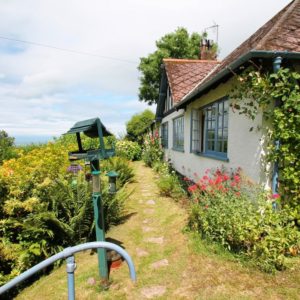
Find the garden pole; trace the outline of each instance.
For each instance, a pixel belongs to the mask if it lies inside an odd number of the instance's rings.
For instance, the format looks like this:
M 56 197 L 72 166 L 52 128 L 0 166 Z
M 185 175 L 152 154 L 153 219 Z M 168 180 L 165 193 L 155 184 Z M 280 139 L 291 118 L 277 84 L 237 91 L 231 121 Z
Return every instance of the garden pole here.
M 96 233 L 96 241 L 105 241 L 105 233 L 104 218 L 102 201 L 101 196 L 100 173 L 100 167 L 99 160 L 92 160 L 91 163 L 92 177 L 93 191 L 92 198 L 94 210 L 95 227 Z M 106 249 L 102 248 L 97 249 L 98 261 L 98 269 L 102 284 L 106 287 L 108 283 L 108 269 L 107 262 Z

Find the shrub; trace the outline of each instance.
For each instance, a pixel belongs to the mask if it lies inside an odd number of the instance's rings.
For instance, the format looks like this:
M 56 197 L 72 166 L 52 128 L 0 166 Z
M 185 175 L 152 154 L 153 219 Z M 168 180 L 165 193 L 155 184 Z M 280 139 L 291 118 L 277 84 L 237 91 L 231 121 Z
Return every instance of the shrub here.
M 240 171 L 229 173 L 222 170 L 216 170 L 215 172 L 205 175 L 195 184 L 190 185 L 189 190 L 192 195 L 193 201 L 190 212 L 189 221 L 190 228 L 199 232 L 206 239 L 219 242 L 225 247 L 232 251 L 242 253 L 255 261 L 260 268 L 266 271 L 280 270 L 286 267 L 286 257 L 299 254 L 300 250 L 300 234 L 293 220 L 290 216 L 290 211 L 286 209 L 274 211 L 274 204 L 271 198 L 266 193 L 245 180 L 241 175 Z
M 130 141 L 122 140 L 123 141 L 118 141 L 116 144 L 116 155 L 127 159 L 132 161 L 141 159 L 142 150 L 138 143 Z
M 114 157 L 109 159 L 102 162 L 102 169 L 106 172 L 108 172 L 112 170 L 116 171 L 118 173 L 117 182 L 117 187 L 122 187 L 123 185 L 132 181 L 134 177 L 134 171 L 129 162 L 129 161 L 124 158 L 118 157 Z
M 109 194 L 108 189 L 108 187 L 105 187 L 102 191 L 103 209 L 104 213 L 105 227 L 106 232 L 111 226 L 120 224 L 124 216 L 125 212 L 125 204 L 128 199 L 132 193 L 132 191 L 128 191 L 125 184 L 123 187 L 118 190 L 116 194 Z
M 27 151 L 19 150 L 19 158 L 5 161 L 0 168 L 0 285 L 19 273 L 68 246 L 80 243 L 91 239 L 95 241 L 93 208 L 91 198 L 91 185 L 84 180 L 84 174 L 80 173 L 76 176 L 66 172 L 69 165 L 67 152 L 75 147 L 72 141 L 64 143 L 62 138 L 55 142 Z M 113 169 L 120 174 L 118 182 L 120 189 L 115 195 L 109 195 L 106 172 L 102 172 L 101 176 L 106 228 L 121 221 L 124 213 L 124 203 L 129 194 L 122 186 L 133 178 L 133 170 L 126 159 L 119 158 L 113 158 L 108 161 L 102 161 L 104 171 Z
M 151 167 L 156 163 L 162 161 L 163 157 L 163 150 L 160 144 L 160 140 L 159 138 L 158 131 L 156 131 L 154 135 L 150 134 L 148 134 L 145 136 L 143 152 L 142 156 L 144 161 L 146 165 Z
M 157 184 L 161 194 L 164 196 L 167 196 L 173 198 L 177 200 L 185 196 L 185 192 L 181 185 L 178 175 L 169 165 L 168 163 L 164 162 L 156 162 L 153 166 L 154 171 L 155 171 L 159 174 L 159 178 L 157 182 Z

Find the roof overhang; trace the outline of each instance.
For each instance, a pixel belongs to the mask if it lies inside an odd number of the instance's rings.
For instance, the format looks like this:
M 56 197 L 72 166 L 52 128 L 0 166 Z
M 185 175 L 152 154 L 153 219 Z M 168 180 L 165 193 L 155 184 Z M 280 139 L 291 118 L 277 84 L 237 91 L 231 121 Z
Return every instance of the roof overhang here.
M 213 87 L 217 85 L 226 79 L 226 77 L 230 77 L 234 75 L 234 71 L 246 63 L 250 60 L 255 58 L 272 59 L 279 57 L 283 58 L 288 59 L 300 60 L 300 52 L 276 51 L 251 50 L 247 53 L 241 56 L 237 59 L 228 65 L 208 81 L 201 84 L 201 83 L 189 93 L 185 96 L 183 98 L 175 107 L 177 110 L 185 107 L 190 103 L 209 91 Z

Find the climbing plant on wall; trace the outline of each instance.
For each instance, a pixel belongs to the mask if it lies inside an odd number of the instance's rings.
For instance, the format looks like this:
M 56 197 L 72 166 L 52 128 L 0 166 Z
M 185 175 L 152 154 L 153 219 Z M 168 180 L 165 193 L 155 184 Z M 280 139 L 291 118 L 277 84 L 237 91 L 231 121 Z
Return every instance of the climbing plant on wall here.
M 298 225 L 300 225 L 300 136 L 300 74 L 287 68 L 282 68 L 276 73 L 270 73 L 262 72 L 262 69 L 256 66 L 252 66 L 239 75 L 237 75 L 237 84 L 233 89 L 230 96 L 234 99 L 231 105 L 233 110 L 237 110 L 241 114 L 243 114 L 252 119 L 254 119 L 260 109 L 263 113 L 264 117 L 270 125 L 268 137 L 269 139 L 267 161 L 271 163 L 278 162 L 279 170 L 279 191 L 282 201 L 282 205 L 288 205 L 294 208 L 294 216 L 298 221 Z M 279 147 L 275 144 L 279 140 Z

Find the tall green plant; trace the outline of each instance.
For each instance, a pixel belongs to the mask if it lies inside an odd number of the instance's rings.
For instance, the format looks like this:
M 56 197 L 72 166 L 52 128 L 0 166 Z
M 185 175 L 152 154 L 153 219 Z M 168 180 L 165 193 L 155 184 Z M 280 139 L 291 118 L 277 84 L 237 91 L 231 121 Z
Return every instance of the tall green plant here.
M 164 153 L 160 142 L 158 131 L 156 130 L 154 134 L 149 133 L 145 136 L 144 141 L 144 147 L 142 157 L 144 161 L 147 165 L 151 167 L 155 165 L 155 163 L 160 162 L 163 158 Z
M 263 73 L 258 67 L 251 67 L 237 77 L 238 84 L 232 91 L 231 96 L 234 100 L 232 104 L 233 109 L 247 116 L 252 119 L 254 119 L 258 111 L 262 110 L 266 119 L 270 122 L 269 133 L 268 132 L 269 141 L 267 161 L 273 163 L 278 160 L 279 166 L 279 191 L 284 204 L 290 205 L 295 209 L 293 214 L 297 218 L 300 226 L 300 211 L 299 207 L 300 201 L 300 120 L 300 90 L 299 86 L 300 74 L 289 69 L 281 69 L 276 73 Z M 276 140 L 280 143 L 279 147 L 275 144 Z M 275 106 L 276 101 L 278 105 Z

